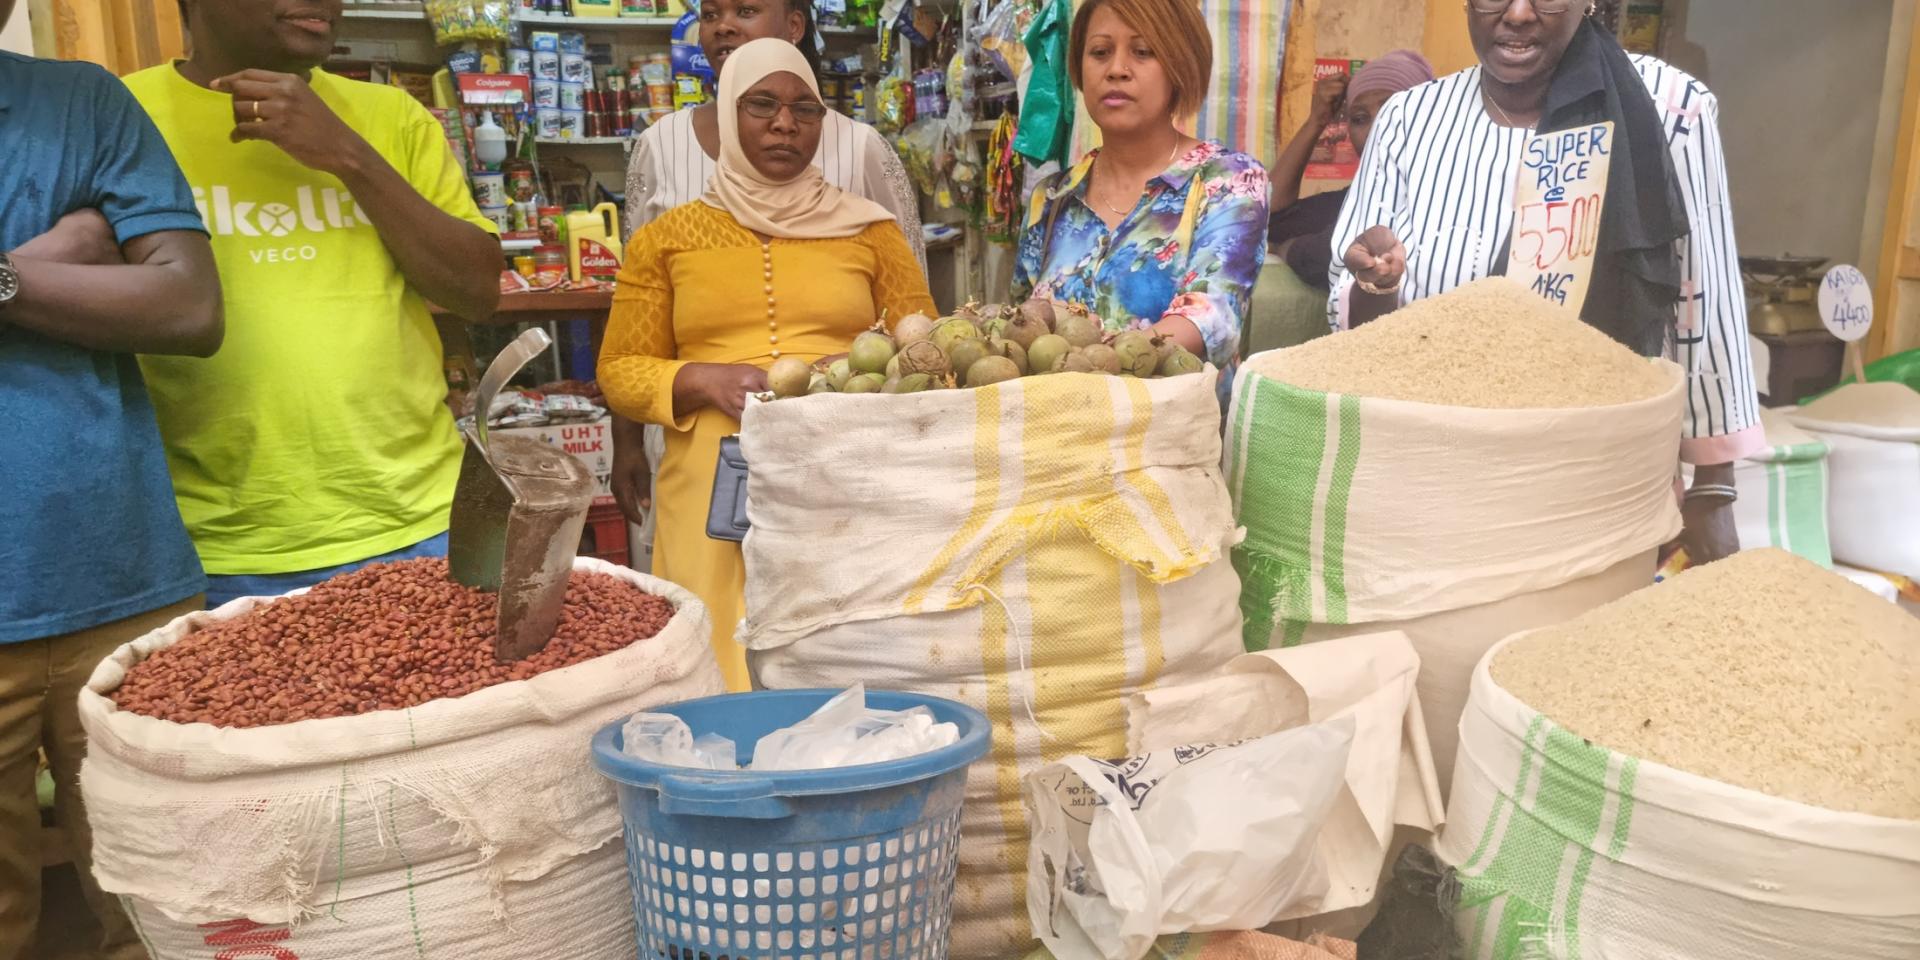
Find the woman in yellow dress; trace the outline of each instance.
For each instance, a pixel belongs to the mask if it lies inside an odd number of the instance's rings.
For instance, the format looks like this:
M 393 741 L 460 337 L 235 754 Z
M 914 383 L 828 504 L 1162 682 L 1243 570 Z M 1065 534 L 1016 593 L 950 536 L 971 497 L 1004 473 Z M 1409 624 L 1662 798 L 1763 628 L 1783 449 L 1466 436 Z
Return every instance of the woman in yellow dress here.
M 719 92 L 721 156 L 702 200 L 674 208 L 635 233 L 628 245 L 598 368 L 599 382 L 616 413 L 668 429 L 655 498 L 659 511 L 652 573 L 698 594 L 713 616 L 712 645 L 730 691 L 749 688 L 744 652 L 732 639 L 744 605 L 744 568 L 739 544 L 709 539 L 705 533 L 720 439 L 737 432 L 747 394 L 767 389 L 765 368 L 783 355 L 811 360 L 844 351 L 851 339 L 882 315 L 893 318 L 934 309 L 925 278 L 891 213 L 878 204 L 832 187 L 812 164 L 826 111 L 801 51 L 786 41 L 761 38 L 732 53 Z

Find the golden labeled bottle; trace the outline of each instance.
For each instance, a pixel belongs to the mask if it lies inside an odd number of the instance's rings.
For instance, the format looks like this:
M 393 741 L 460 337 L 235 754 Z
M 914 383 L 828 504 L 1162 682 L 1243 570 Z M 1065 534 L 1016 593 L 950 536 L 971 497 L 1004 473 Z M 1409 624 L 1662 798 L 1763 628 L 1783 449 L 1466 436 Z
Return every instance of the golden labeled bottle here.
M 619 239 L 618 209 L 614 203 L 604 202 L 587 211 L 570 212 L 566 218 L 566 233 L 571 277 L 576 283 L 587 277 L 612 282 L 618 275 L 622 252 Z

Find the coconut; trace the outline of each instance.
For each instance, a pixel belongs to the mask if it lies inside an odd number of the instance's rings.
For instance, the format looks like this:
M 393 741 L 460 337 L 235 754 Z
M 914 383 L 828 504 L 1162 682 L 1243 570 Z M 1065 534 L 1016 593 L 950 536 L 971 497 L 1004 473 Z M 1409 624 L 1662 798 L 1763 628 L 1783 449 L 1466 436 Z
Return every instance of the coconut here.
M 1104 333 L 1100 321 L 1077 304 L 1070 305 L 1065 314 L 1057 317 L 1053 332 L 1062 337 L 1073 347 L 1083 347 L 1100 342 Z
M 1092 367 L 1094 373 L 1118 374 L 1122 371 L 1121 360 L 1114 348 L 1102 343 L 1094 343 L 1081 348 L 1081 353 Z
M 1202 372 L 1205 365 L 1204 361 L 1182 347 L 1174 346 L 1174 352 L 1161 361 L 1158 372 L 1161 377 L 1172 377 Z
M 934 344 L 944 352 L 950 352 L 952 345 L 958 341 L 968 339 L 979 339 L 981 335 L 979 328 L 972 320 L 957 316 L 945 320 L 936 326 L 930 338 Z
M 874 331 L 866 331 L 855 338 L 849 350 L 849 359 L 852 369 L 859 373 L 883 373 L 896 352 L 893 340 L 885 334 Z
M 767 377 L 770 389 L 778 398 L 789 398 L 805 395 L 810 385 L 812 373 L 810 365 L 805 361 L 795 357 L 783 357 L 774 361 L 768 371 Z
M 829 383 L 836 391 L 844 391 L 848 381 L 853 375 L 849 359 L 845 357 L 840 357 L 827 366 L 826 376 Z
M 1013 361 L 1005 357 L 989 356 L 981 359 L 969 367 L 967 371 L 966 383 L 967 387 L 979 387 L 1019 379 L 1020 373 Z
M 881 393 L 887 380 L 879 373 L 861 373 L 850 378 L 841 392 L 849 394 Z
M 1027 354 L 1030 370 L 1036 373 L 1050 373 L 1055 371 L 1061 362 L 1073 348 L 1071 344 L 1063 338 L 1054 334 L 1045 334 L 1035 339 L 1028 347 Z
M 929 339 L 936 324 L 934 319 L 920 313 L 914 313 L 902 318 L 893 328 L 892 336 L 901 349 L 912 343 Z
M 992 354 L 985 341 L 978 338 L 959 340 L 951 346 L 947 354 L 952 371 L 969 371 L 974 363 Z
M 916 373 L 925 373 L 935 377 L 943 376 L 952 370 L 946 354 L 929 340 L 922 339 L 905 344 L 895 358 L 900 374 L 904 376 Z
M 1151 334 L 1140 330 L 1128 330 L 1117 335 L 1111 345 L 1119 363 L 1119 372 L 1140 377 L 1149 377 L 1155 374 L 1160 362 L 1159 351 Z

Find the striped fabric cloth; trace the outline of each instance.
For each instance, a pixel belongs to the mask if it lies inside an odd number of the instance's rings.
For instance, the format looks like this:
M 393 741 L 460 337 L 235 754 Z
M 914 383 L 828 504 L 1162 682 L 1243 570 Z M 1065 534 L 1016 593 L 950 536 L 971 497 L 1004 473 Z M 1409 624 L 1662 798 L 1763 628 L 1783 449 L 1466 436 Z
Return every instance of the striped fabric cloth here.
M 1213 39 L 1213 75 L 1208 96 L 1199 114 L 1181 127 L 1196 138 L 1219 141 L 1230 150 L 1250 154 L 1270 169 L 1275 159 L 1275 134 L 1278 118 L 1278 94 L 1292 3 L 1287 0 L 1201 0 L 1201 8 Z M 1099 144 L 1099 130 L 1090 122 L 1083 105 L 1077 104 L 1071 153 L 1074 163 Z M 1085 0 L 1075 0 L 1076 12 Z
M 1214 73 L 1210 94 L 1195 122 L 1195 137 L 1219 141 L 1230 149 L 1250 154 L 1270 168 L 1274 161 L 1279 89 L 1291 7 L 1289 0 L 1203 0 L 1202 9 L 1214 41 Z

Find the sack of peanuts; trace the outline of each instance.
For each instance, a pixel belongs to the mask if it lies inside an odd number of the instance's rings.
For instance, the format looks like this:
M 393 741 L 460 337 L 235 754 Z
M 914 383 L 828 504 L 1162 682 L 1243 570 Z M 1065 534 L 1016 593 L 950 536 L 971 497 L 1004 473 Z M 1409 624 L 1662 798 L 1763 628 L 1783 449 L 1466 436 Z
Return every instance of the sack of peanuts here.
M 185 617 L 120 648 L 94 672 L 78 706 L 91 745 L 80 775 L 94 829 L 94 871 L 103 889 L 120 896 L 155 960 L 192 960 L 243 955 L 324 960 L 440 955 L 471 960 L 631 960 L 636 949 L 616 796 L 589 767 L 587 745 L 598 726 L 650 706 L 718 693 L 723 687 L 709 652 L 707 613 L 691 592 L 597 559 L 577 559 L 560 625 L 546 649 L 516 664 L 493 661 L 493 598 L 450 582 L 443 559 L 377 565 L 274 600 L 247 598 Z
M 869 396 L 827 395 L 749 407 L 743 420 L 742 447 L 750 467 L 744 620 L 738 632 L 758 682 L 767 688 L 838 687 L 856 682 L 948 697 L 981 709 L 992 722 L 993 754 L 970 769 L 951 953 L 962 960 L 1018 956 L 1035 941 L 1025 910 L 1029 831 L 1021 793 L 1021 780 L 1060 755 L 1125 756 L 1127 694 L 1208 676 L 1240 653 L 1237 579 L 1225 555 L 1236 533 L 1220 469 L 1219 412 L 1212 375 L 1145 380 L 1060 373 L 969 390 Z
M 1920 576 L 1920 439 L 1920 392 L 1900 382 L 1851 383 L 1788 414 L 1793 423 L 1826 444 L 1832 487 L 1828 504 L 1833 559 L 1852 565 L 1904 576 Z
M 1246 645 L 1249 651 L 1393 629 L 1409 634 L 1422 661 L 1418 690 L 1443 791 L 1449 780 L 1471 669 L 1489 646 L 1517 630 L 1558 622 L 1652 582 L 1655 550 L 1681 530 L 1674 486 L 1682 426 L 1683 378 L 1676 364 L 1641 358 L 1506 278 L 1492 278 L 1415 304 L 1357 329 L 1248 359 L 1236 380 L 1228 427 L 1226 473 L 1246 539 L 1233 554 L 1242 579 Z

